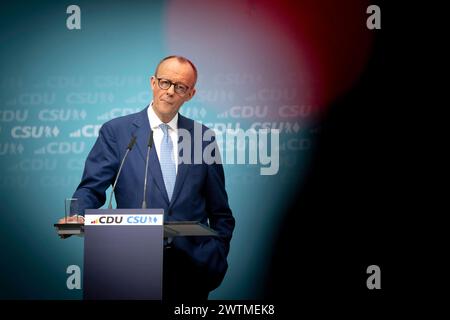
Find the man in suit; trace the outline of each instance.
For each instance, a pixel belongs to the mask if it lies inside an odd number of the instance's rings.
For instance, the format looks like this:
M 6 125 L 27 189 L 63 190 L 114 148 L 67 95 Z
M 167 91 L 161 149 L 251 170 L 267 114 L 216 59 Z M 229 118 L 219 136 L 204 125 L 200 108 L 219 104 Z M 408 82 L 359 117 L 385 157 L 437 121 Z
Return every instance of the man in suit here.
M 153 93 L 153 102 L 140 112 L 111 120 L 104 124 L 99 132 L 99 136 L 87 158 L 82 179 L 72 198 L 78 199 L 81 212 L 88 208 L 100 208 L 105 202 L 106 196 L 105 192 L 115 179 L 122 159 L 132 136 L 136 136 L 136 145 L 130 153 L 123 167 L 115 189 L 117 208 L 140 208 L 143 200 L 143 190 L 145 171 L 145 162 L 150 131 L 153 130 L 154 146 L 150 151 L 146 201 L 148 208 L 163 208 L 165 212 L 165 220 L 181 220 L 198 221 L 209 226 L 218 232 L 219 237 L 175 237 L 171 243 L 166 246 L 164 253 L 164 273 L 163 298 L 167 300 L 206 300 L 210 291 L 218 287 L 222 281 L 227 269 L 227 257 L 235 221 L 229 206 L 225 185 L 224 172 L 220 161 L 210 164 L 203 159 L 199 162 L 194 160 L 194 152 L 179 155 L 179 131 L 184 130 L 194 137 L 194 127 L 201 128 L 201 132 L 206 132 L 208 128 L 179 114 L 180 107 L 194 96 L 197 71 L 192 62 L 181 56 L 170 56 L 163 59 L 156 68 L 155 75 L 151 77 L 151 86 Z M 205 142 L 200 136 L 200 141 L 192 141 L 191 150 L 185 149 L 181 152 L 194 151 L 196 144 L 200 144 L 203 151 L 211 144 L 216 147 L 214 139 Z M 179 157 L 185 159 L 190 153 L 192 161 L 178 162 Z

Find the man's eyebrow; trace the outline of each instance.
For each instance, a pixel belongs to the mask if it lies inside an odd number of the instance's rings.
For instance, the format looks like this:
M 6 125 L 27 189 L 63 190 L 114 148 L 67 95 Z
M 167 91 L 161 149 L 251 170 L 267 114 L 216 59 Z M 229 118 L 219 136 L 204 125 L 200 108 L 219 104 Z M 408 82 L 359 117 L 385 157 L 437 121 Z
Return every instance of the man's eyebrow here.
M 167 80 L 177 85 L 181 85 L 185 86 L 189 88 L 192 88 L 193 86 L 188 85 L 182 82 L 176 82 L 171 79 L 167 78 L 163 76 L 159 76 L 155 75 L 156 78 L 158 79 L 162 79 Z
M 167 77 L 161 76 L 157 77 L 158 78 L 168 80 L 174 83 L 178 83 L 176 84 L 180 83 L 184 83 L 180 81 L 175 81 Z

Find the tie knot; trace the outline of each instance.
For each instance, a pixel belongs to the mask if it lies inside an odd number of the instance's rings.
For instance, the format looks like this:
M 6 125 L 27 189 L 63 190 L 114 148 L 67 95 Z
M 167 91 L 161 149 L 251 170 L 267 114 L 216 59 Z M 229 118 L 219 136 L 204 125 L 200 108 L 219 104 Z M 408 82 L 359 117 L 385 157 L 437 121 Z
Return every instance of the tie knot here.
M 162 129 L 162 130 L 164 134 L 164 135 L 168 135 L 169 124 L 168 126 L 166 123 L 163 123 L 158 126 Z

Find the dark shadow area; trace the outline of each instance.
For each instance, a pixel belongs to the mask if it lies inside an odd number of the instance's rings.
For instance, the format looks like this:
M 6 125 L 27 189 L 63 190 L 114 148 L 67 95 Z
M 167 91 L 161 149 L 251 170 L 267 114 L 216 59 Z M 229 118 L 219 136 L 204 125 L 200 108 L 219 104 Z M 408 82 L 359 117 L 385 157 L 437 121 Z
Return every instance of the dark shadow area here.
M 288 212 L 277 242 L 267 283 L 265 295 L 268 299 L 281 301 L 293 311 L 301 305 L 305 308 L 320 305 L 323 312 L 335 304 L 347 310 L 354 306 L 384 308 L 399 299 L 424 294 L 423 287 L 429 285 L 427 278 L 432 265 L 430 247 L 425 244 L 424 225 L 416 224 L 416 214 L 422 210 L 421 193 L 417 188 L 421 173 L 417 165 L 420 154 L 417 150 L 418 129 L 412 120 L 416 107 L 420 106 L 414 84 L 416 80 L 417 51 L 410 46 L 411 33 L 404 28 L 395 12 L 383 7 L 383 29 L 376 32 L 372 55 L 362 76 L 351 90 L 332 104 L 320 124 L 321 128 L 306 183 L 299 191 Z M 368 290 L 366 286 L 367 267 L 374 264 L 381 268 L 381 290 Z

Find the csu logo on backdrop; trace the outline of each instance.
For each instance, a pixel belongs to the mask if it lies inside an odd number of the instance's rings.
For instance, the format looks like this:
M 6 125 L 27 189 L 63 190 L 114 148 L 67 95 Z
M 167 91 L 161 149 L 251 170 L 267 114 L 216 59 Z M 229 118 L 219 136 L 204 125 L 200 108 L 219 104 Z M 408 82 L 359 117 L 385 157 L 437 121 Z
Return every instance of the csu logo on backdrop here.
M 11 137 L 15 139 L 38 138 L 49 138 L 58 137 L 60 131 L 57 126 L 50 127 L 52 126 L 16 126 L 11 129 Z

